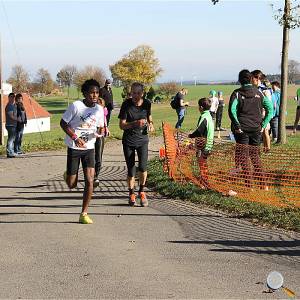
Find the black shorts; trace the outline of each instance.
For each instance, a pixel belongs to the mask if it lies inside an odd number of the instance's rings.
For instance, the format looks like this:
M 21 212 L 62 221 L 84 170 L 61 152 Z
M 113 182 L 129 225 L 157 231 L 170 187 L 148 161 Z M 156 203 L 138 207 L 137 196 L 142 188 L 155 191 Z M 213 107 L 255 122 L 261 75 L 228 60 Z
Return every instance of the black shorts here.
M 78 172 L 80 161 L 81 159 L 82 167 L 83 169 L 90 168 L 94 168 L 95 166 L 95 154 L 94 149 L 80 150 L 69 148 L 68 147 L 67 158 L 67 174 L 70 175 L 76 175 Z
M 127 167 L 128 171 L 128 176 L 130 177 L 134 177 L 136 172 L 135 163 L 135 152 L 137 152 L 138 158 L 138 169 L 140 172 L 144 172 L 147 170 L 148 152 L 148 142 L 140 146 L 131 146 L 124 144 L 123 145 L 123 150 Z
M 257 132 L 249 132 L 235 133 L 234 135 L 235 139 L 238 144 L 243 144 L 247 145 L 258 146 L 261 144 L 262 138 L 262 133 L 259 131 L 255 131 Z

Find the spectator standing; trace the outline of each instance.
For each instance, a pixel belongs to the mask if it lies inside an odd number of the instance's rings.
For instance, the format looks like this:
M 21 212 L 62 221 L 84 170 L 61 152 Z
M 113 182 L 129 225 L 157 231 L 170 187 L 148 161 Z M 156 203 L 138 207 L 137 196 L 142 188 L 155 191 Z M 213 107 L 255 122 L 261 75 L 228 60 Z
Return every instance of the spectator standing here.
M 184 97 L 188 94 L 188 90 L 185 88 L 183 88 L 175 95 L 174 100 L 177 105 L 176 111 L 178 119 L 177 124 L 176 122 L 175 128 L 177 129 L 181 128 L 184 118 L 186 112 L 186 108 L 189 104 L 189 102 L 185 102 L 184 99 Z
M 138 159 L 139 181 L 139 190 L 140 206 L 148 206 L 148 201 L 144 189 L 147 177 L 148 147 L 149 142 L 148 131 L 154 131 L 153 123 L 151 113 L 151 103 L 148 99 L 143 99 L 144 91 L 144 87 L 142 83 L 134 82 L 131 87 L 131 97 L 124 101 L 122 104 L 118 118 L 119 118 L 119 125 L 123 132 L 122 142 L 124 155 L 127 167 L 127 181 L 129 193 L 129 200 L 128 202 L 130 206 L 135 206 L 136 202 L 136 196 L 134 192 L 135 184 L 135 152 L 137 153 Z
M 221 127 L 223 112 L 223 110 L 225 106 L 224 98 L 223 97 L 223 93 L 222 91 L 218 91 L 218 106 L 216 114 L 216 130 L 225 130 L 225 129 Z
M 197 150 L 196 155 L 197 155 L 200 174 L 200 181 L 204 188 L 209 188 L 208 179 L 208 172 L 207 159 L 211 151 L 213 146 L 214 132 L 214 123 L 210 111 L 211 104 L 211 100 L 207 98 L 201 98 L 198 102 L 198 107 L 201 114 L 197 125 L 197 129 L 191 134 L 189 134 L 189 138 L 196 138 L 196 148 Z
M 299 124 L 300 114 L 300 88 L 299 88 L 296 93 L 296 97 L 297 103 L 296 113 L 295 120 L 293 128 L 293 134 L 295 134 L 297 130 L 298 122 Z
M 14 152 L 14 146 L 16 133 L 17 121 L 18 120 L 17 115 L 17 108 L 15 102 L 15 94 L 11 92 L 8 96 L 8 103 L 5 108 L 6 122 L 6 129 L 8 133 L 6 150 L 7 156 L 7 158 L 13 158 L 17 156 L 17 153 Z
M 104 114 L 103 109 L 98 103 L 100 84 L 95 80 L 91 79 L 85 81 L 80 89 L 85 98 L 74 102 L 69 106 L 63 115 L 61 120 L 60 125 L 66 134 L 65 142 L 68 147 L 67 156 L 67 170 L 64 176 L 69 189 L 77 187 L 79 165 L 81 160 L 84 176 L 84 181 L 85 183 L 83 196 L 82 209 L 79 219 L 79 223 L 86 224 L 92 224 L 93 222 L 87 213 L 89 204 L 92 197 L 95 161 L 95 157 L 94 146 L 96 138 L 101 132 L 104 126 Z
M 23 135 L 24 127 L 27 123 L 27 117 L 25 107 L 24 107 L 22 94 L 17 94 L 15 98 L 16 105 L 17 109 L 17 117 L 18 119 L 16 129 L 16 133 L 14 145 L 14 152 L 20 155 L 24 153 L 22 150 L 22 139 Z
M 277 81 L 275 81 L 271 83 L 273 92 L 272 95 L 273 113 L 273 117 L 270 122 L 271 131 L 272 135 L 272 140 L 273 142 L 277 142 L 278 136 L 278 126 L 279 122 L 280 102 L 281 94 L 280 87 L 280 83 Z
M 262 94 L 263 94 L 270 103 L 272 105 L 271 93 L 272 93 L 268 86 L 267 86 L 269 82 L 266 78 L 266 77 L 262 72 L 261 70 L 255 70 L 251 72 L 252 76 L 252 84 L 257 87 Z M 271 149 L 271 141 L 269 132 L 270 130 L 270 124 L 268 123 L 262 132 L 262 139 L 264 146 L 264 151 L 267 152 Z M 264 107 L 262 110 L 262 117 L 263 119 L 266 113 Z
M 113 98 L 113 94 L 112 89 L 111 87 L 112 83 L 110 79 L 106 79 L 105 84 L 100 90 L 100 95 L 99 93 L 100 98 L 104 99 L 105 103 L 105 107 L 107 108 L 107 126 L 109 126 L 112 110 L 114 109 Z
M 254 168 L 254 177 L 261 178 L 263 174 L 262 166 L 260 158 L 260 150 L 259 146 L 261 142 L 261 136 L 263 131 L 266 127 L 273 115 L 272 103 L 259 91 L 257 87 L 252 84 L 252 75 L 249 70 L 241 70 L 239 73 L 239 80 L 241 87 L 233 92 L 230 98 L 229 106 L 228 110 L 231 121 L 231 128 L 237 144 L 236 143 L 235 161 L 237 166 L 241 165 L 245 180 L 246 186 L 250 187 L 250 173 L 251 169 L 248 163 L 249 156 Z M 262 116 L 262 109 L 265 109 L 266 113 L 264 119 Z M 267 190 L 264 182 L 261 182 Z
M 213 120 L 217 119 L 216 118 L 216 114 L 218 109 L 219 101 L 217 96 L 217 92 L 215 90 L 211 90 L 209 93 L 209 98 L 211 101 L 211 103 L 210 112 Z

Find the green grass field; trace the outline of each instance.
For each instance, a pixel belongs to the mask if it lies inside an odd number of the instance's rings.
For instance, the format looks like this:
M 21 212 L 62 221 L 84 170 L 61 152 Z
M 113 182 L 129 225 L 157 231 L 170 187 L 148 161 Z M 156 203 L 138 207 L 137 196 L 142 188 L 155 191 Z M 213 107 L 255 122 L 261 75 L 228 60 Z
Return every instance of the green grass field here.
M 51 132 L 35 133 L 24 135 L 24 145 L 25 151 L 30 151 L 40 149 L 55 149 L 63 146 L 63 142 L 64 134 L 59 125 L 60 119 L 68 104 L 78 98 L 78 91 L 74 88 L 70 88 L 70 100 L 68 101 L 66 96 L 50 96 L 42 98 L 36 100 L 52 114 L 51 121 Z M 202 97 L 208 96 L 209 91 L 213 89 L 217 91 L 222 91 L 227 104 L 231 93 L 236 87 L 231 85 L 200 85 L 198 86 L 185 86 L 189 91 L 186 98 L 190 103 L 182 128 L 185 131 L 193 130 L 195 128 L 199 115 L 197 104 L 198 99 Z M 176 112 L 170 107 L 169 103 L 152 104 L 152 113 L 156 130 L 156 134 L 161 134 L 161 125 L 162 121 L 168 122 L 175 125 L 177 119 Z M 295 115 L 296 103 L 293 99 L 299 86 L 289 86 L 288 93 L 287 125 L 293 125 Z M 122 132 L 119 128 L 116 110 L 112 117 L 110 127 L 111 134 L 113 138 L 121 138 Z M 115 88 L 114 86 L 113 90 L 115 102 L 120 105 L 122 102 L 121 93 L 123 88 Z M 225 108 L 222 127 L 230 128 L 230 122 L 228 116 L 226 106 Z M 300 145 L 300 133 L 299 136 L 289 137 L 289 143 Z M 0 145 L 0 152 L 5 154 L 5 147 Z M 82 97 L 80 93 L 79 97 Z

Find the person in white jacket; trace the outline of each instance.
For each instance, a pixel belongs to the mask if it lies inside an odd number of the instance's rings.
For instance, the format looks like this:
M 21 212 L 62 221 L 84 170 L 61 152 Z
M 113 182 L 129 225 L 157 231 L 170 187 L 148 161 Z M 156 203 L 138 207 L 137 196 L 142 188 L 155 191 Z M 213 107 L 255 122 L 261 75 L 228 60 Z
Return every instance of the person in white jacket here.
M 209 98 L 211 102 L 210 114 L 211 114 L 213 120 L 215 120 L 216 116 L 216 113 L 218 109 L 219 101 L 217 96 L 217 92 L 215 90 L 211 90 L 209 93 Z

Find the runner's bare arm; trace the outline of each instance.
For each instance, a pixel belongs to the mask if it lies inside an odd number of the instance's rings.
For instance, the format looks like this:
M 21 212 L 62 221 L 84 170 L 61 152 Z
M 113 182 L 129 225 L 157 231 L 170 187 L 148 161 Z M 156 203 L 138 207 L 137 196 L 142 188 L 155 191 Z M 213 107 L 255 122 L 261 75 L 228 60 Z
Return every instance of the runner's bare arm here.
M 153 122 L 152 115 L 149 115 L 148 117 L 149 131 L 151 132 L 155 131 Z

